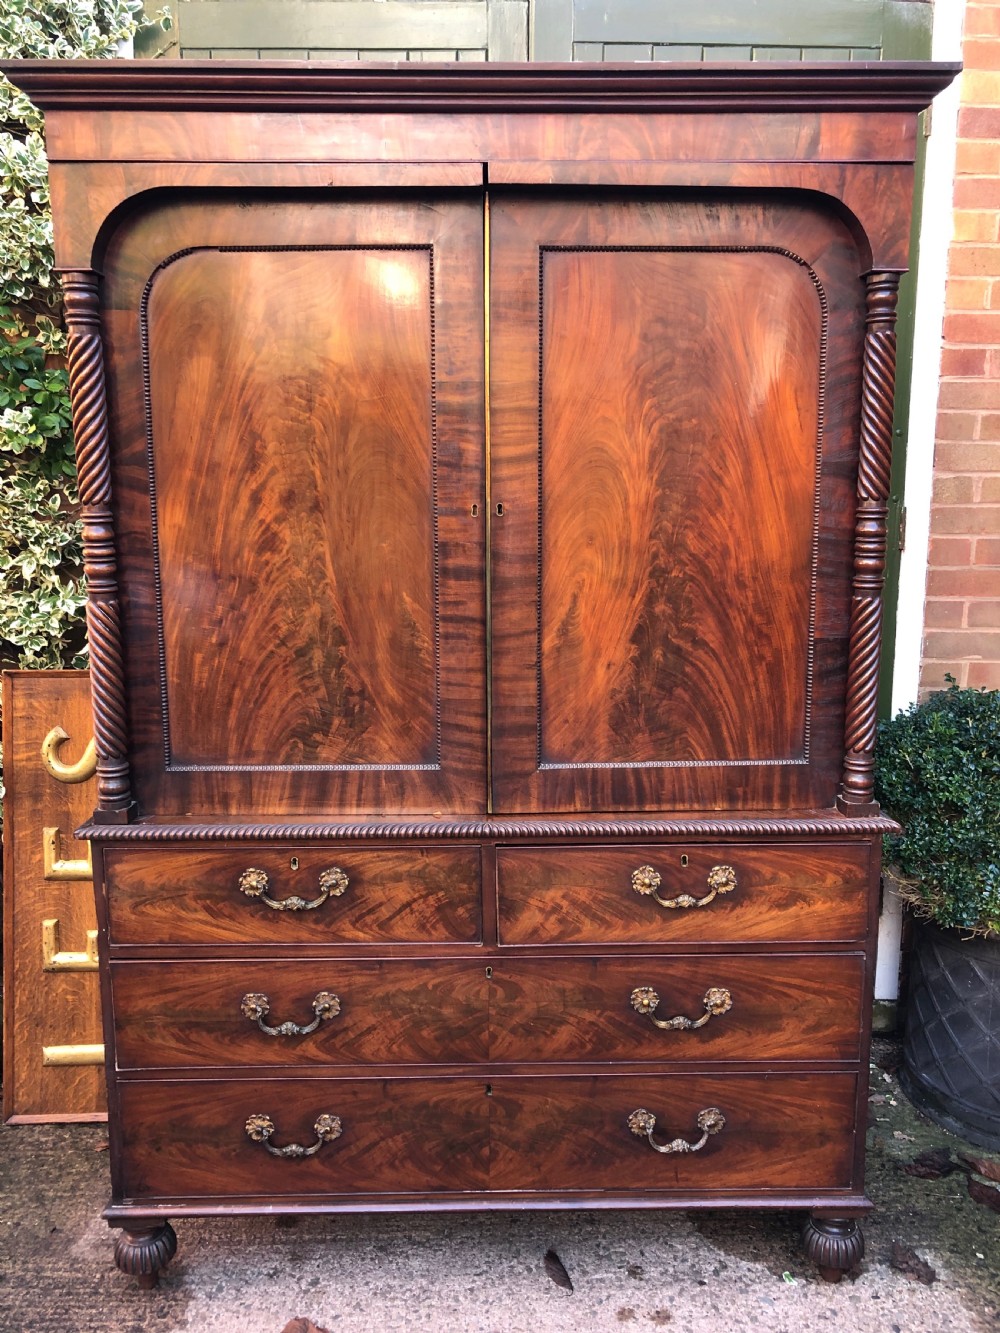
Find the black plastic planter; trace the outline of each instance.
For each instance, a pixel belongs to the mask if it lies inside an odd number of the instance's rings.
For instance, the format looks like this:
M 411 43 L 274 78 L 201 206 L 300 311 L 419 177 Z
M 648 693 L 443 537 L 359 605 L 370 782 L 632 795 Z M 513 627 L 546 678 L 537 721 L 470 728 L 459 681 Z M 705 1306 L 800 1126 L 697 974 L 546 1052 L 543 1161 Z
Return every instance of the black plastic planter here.
M 902 1067 L 899 1081 L 910 1100 L 936 1123 L 980 1146 L 1000 1151 L 1000 940 L 962 937 L 961 933 L 918 922 L 915 926 Z

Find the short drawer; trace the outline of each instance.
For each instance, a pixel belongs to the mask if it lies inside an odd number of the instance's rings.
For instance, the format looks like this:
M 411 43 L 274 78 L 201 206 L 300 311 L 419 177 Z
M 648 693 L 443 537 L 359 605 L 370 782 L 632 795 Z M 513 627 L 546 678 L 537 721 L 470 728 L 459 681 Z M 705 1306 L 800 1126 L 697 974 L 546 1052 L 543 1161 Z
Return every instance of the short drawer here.
M 201 1067 L 444 1063 L 475 1063 L 487 1059 L 488 980 L 482 962 L 435 960 L 346 961 L 326 960 L 211 962 L 111 963 L 118 1068 L 129 1069 Z
M 491 1188 L 544 1191 L 611 1190 L 618 1194 L 695 1193 L 706 1191 L 814 1190 L 848 1188 L 853 1185 L 857 1081 L 853 1073 L 822 1075 L 603 1075 L 589 1078 L 499 1077 L 493 1080 L 491 1132 Z M 656 1152 L 643 1132 L 633 1133 L 629 1121 L 642 1131 L 636 1112 L 647 1111 L 655 1120 L 654 1141 L 662 1147 L 680 1138 L 697 1151 Z M 719 1132 L 705 1134 L 705 1124 Z
M 378 849 L 331 846 L 275 849 L 249 845 L 241 850 L 105 850 L 104 863 L 113 944 L 236 943 L 386 943 L 475 942 L 481 938 L 479 847 Z
M 489 1101 L 479 1080 L 401 1079 L 397 1080 L 283 1079 L 124 1082 L 119 1085 L 123 1141 L 121 1158 L 123 1195 L 131 1199 L 229 1197 L 260 1198 L 476 1190 L 487 1183 Z M 296 1147 L 317 1151 L 280 1157 L 269 1152 Z M 261 1138 L 268 1120 L 273 1128 L 268 1139 Z M 256 1139 L 246 1131 L 251 1121 Z
M 498 922 L 500 944 L 715 942 L 795 942 L 856 941 L 866 936 L 870 848 L 866 842 L 815 844 L 701 844 L 559 849 L 500 848 L 497 859 Z
M 490 1053 L 494 1061 L 525 1062 L 764 1060 L 857 1060 L 860 1052 L 865 959 L 859 954 L 714 955 L 667 955 L 582 959 L 499 959 L 494 967 L 490 1003 Z

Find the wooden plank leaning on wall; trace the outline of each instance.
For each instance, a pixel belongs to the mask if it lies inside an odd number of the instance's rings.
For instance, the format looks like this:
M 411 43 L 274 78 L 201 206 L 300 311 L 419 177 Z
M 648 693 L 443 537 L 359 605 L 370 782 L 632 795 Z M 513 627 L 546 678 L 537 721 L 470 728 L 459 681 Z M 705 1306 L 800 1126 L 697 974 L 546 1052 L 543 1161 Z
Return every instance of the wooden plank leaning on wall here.
M 91 729 L 88 673 L 81 671 L 8 672 L 3 674 L 3 728 L 5 796 L 4 829 L 4 990 L 3 1119 L 9 1123 L 105 1120 L 106 1104 L 96 948 L 96 925 L 88 844 L 77 842 L 71 834 L 90 814 L 95 801 L 93 765 L 85 760 Z M 49 742 L 50 765 L 42 758 L 43 743 L 55 727 L 68 734 Z

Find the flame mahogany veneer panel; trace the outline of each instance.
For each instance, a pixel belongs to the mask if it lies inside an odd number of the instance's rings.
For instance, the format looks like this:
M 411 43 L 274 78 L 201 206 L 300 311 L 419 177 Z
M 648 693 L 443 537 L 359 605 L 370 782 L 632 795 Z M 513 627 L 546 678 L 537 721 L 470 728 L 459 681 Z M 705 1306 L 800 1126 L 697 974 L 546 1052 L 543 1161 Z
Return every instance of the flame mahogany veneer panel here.
M 808 270 L 778 252 L 555 250 L 542 252 L 541 645 L 540 751 L 543 764 L 805 759 L 807 740 L 808 649 L 822 307 Z
M 490 1190 L 568 1191 L 594 1189 L 650 1195 L 714 1190 L 849 1189 L 853 1183 L 856 1074 L 751 1074 L 622 1075 L 566 1078 L 497 1076 L 487 1085 L 477 1078 L 212 1080 L 123 1082 L 120 1087 L 123 1116 L 122 1193 L 133 1200 L 213 1195 L 294 1196 Z M 625 1120 L 634 1109 L 648 1108 L 657 1118 L 660 1141 L 680 1136 L 695 1141 L 697 1113 L 717 1106 L 726 1118 L 726 1127 L 697 1154 L 661 1155 L 629 1131 Z M 340 1116 L 344 1132 L 312 1157 L 298 1160 L 276 1159 L 244 1134 L 247 1117 L 267 1114 L 275 1121 L 274 1146 L 314 1143 L 313 1123 L 320 1114 Z
M 118 1061 L 121 1068 L 192 1067 L 248 1065 L 344 1065 L 359 1064 L 474 1063 L 488 1059 L 488 982 L 483 962 L 468 960 L 380 960 L 364 961 L 319 958 L 292 962 L 265 960 L 230 962 L 146 963 L 124 962 L 111 965 Z M 313 1021 L 312 1001 L 319 991 L 334 992 L 340 1002 L 340 1013 L 324 1020 L 312 1034 L 289 1036 L 269 1036 L 241 1013 L 241 999 L 249 992 L 266 994 L 271 1008 L 264 1021 L 273 1028 L 288 1020 L 303 1026 Z
M 431 253 L 431 249 L 201 250 L 180 256 L 153 277 L 147 300 L 152 456 L 156 495 L 160 594 L 170 765 L 435 765 L 438 760 L 431 312 Z
M 267 848 L 249 846 L 240 851 L 105 851 L 104 859 L 110 938 L 114 944 L 379 944 L 425 942 L 474 942 L 481 938 L 479 850 L 471 848 L 430 849 L 415 847 L 385 850 L 307 847 Z M 269 878 L 268 894 L 279 901 L 293 894 L 310 901 L 319 895 L 319 875 L 326 868 L 339 867 L 350 882 L 342 895 L 329 897 L 319 908 L 303 911 L 279 911 L 239 890 L 239 875 L 250 867 L 262 869 Z M 292 857 L 298 858 L 298 870 L 290 867 Z
M 849 1188 L 853 1182 L 857 1076 L 850 1073 L 768 1076 L 731 1074 L 604 1076 L 588 1078 L 497 1078 L 493 1083 L 490 1150 L 491 1189 L 565 1190 L 594 1188 L 638 1192 L 802 1188 Z M 627 1128 L 626 1119 L 634 1109 L 647 1109 L 657 1118 L 656 1138 L 662 1144 L 680 1136 L 692 1143 L 698 1140 L 697 1113 L 712 1106 L 722 1110 L 727 1124 L 699 1153 L 659 1154 Z
M 493 771 L 497 809 L 504 811 L 821 808 L 833 804 L 842 762 L 863 296 L 858 250 L 842 220 L 800 196 L 717 192 L 706 198 L 613 196 L 573 201 L 498 193 L 492 207 L 491 361 L 492 487 L 505 512 L 493 521 Z
M 618 959 L 490 959 L 491 978 L 482 959 L 348 960 L 321 958 L 291 962 L 113 962 L 112 975 L 118 1066 L 124 1069 L 366 1064 L 587 1062 L 597 1060 L 680 1062 L 710 1059 L 856 1060 L 859 1046 L 858 1010 L 864 973 L 863 955 L 721 955 L 706 957 L 655 955 Z M 661 999 L 655 1017 L 703 1017 L 702 997 L 710 987 L 727 987 L 733 1008 L 694 1031 L 661 1031 L 631 1007 L 631 991 L 638 985 L 655 987 Z M 271 1005 L 266 1024 L 311 1023 L 313 998 L 321 989 L 337 994 L 341 1011 L 307 1035 L 270 1036 L 240 1012 L 241 999 L 247 992 L 265 993 Z
M 123 1082 L 120 1087 L 123 1131 L 122 1165 L 125 1196 L 137 1199 L 215 1195 L 304 1195 L 485 1189 L 488 1181 L 489 1103 L 482 1081 L 421 1078 L 405 1080 L 283 1079 L 260 1081 Z M 274 1146 L 314 1144 L 313 1124 L 321 1113 L 341 1117 L 342 1134 L 311 1157 L 297 1160 L 277 1159 L 246 1135 L 244 1127 L 249 1115 L 266 1114 L 275 1122 Z
M 243 189 L 222 197 L 202 191 L 158 195 L 127 210 L 108 240 L 104 288 L 114 488 L 127 655 L 129 704 L 134 788 L 143 813 L 203 814 L 470 810 L 485 804 L 482 218 L 481 197 L 304 195 L 295 201 Z
M 607 959 L 503 959 L 494 966 L 490 995 L 490 1054 L 493 1061 L 535 1062 L 755 1060 L 857 1060 L 860 1037 L 857 1015 L 864 981 L 863 955 L 717 955 L 706 957 L 660 955 Z M 660 997 L 654 1016 L 662 1021 L 680 1015 L 696 1020 L 705 1016 L 703 997 L 710 987 L 725 987 L 733 997 L 731 1010 L 711 1017 L 703 1028 L 687 1031 L 663 1031 L 633 1008 L 630 999 L 634 987 L 652 987 Z
M 864 844 L 841 843 L 821 845 L 691 845 L 584 848 L 500 848 L 497 855 L 498 929 L 500 944 L 616 944 L 750 942 L 861 941 L 868 931 L 870 848 Z M 702 907 L 668 909 L 632 889 L 632 871 L 648 864 L 663 877 L 657 894 L 666 900 L 682 893 L 698 898 L 708 895 L 707 876 L 715 865 L 730 865 L 736 872 L 737 886 Z

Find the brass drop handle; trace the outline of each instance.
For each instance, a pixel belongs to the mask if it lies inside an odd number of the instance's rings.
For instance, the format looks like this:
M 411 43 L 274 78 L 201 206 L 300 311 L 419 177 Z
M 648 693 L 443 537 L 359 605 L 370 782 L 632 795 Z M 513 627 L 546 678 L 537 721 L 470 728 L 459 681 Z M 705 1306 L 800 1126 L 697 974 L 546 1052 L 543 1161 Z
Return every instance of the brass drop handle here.
M 313 1127 L 317 1138 L 316 1143 L 307 1147 L 294 1143 L 280 1148 L 273 1145 L 270 1140 L 275 1131 L 274 1121 L 267 1114 L 253 1114 L 246 1120 L 245 1133 L 253 1142 L 262 1144 L 271 1155 L 287 1159 L 297 1159 L 311 1156 L 317 1153 L 325 1143 L 335 1140 L 342 1134 L 342 1123 L 339 1117 L 327 1114 L 323 1114 L 318 1117 Z
M 633 1009 L 641 1015 L 648 1015 L 652 1023 L 660 1029 L 669 1030 L 692 1030 L 701 1028 L 714 1016 L 720 1016 L 728 1012 L 733 1006 L 732 996 L 728 989 L 712 987 L 707 990 L 703 998 L 704 1015 L 697 1019 L 690 1019 L 684 1016 L 678 1016 L 668 1019 L 663 1019 L 655 1017 L 655 1011 L 659 1003 L 659 994 L 651 987 L 639 987 L 632 990 L 630 999 Z
M 291 1021 L 287 1021 L 276 1026 L 269 1026 L 264 1020 L 270 1011 L 270 1001 L 268 995 L 261 993 L 248 993 L 243 996 L 241 1002 L 241 1012 L 248 1019 L 256 1022 L 261 1031 L 269 1036 L 280 1037 L 308 1035 L 317 1029 L 321 1022 L 336 1016 L 340 1013 L 341 1007 L 339 997 L 331 992 L 321 991 L 316 994 L 312 1003 L 312 1009 L 315 1016 L 312 1022 L 306 1025 L 299 1025 Z
M 295 911 L 310 910 L 320 907 L 330 897 L 339 897 L 346 891 L 349 881 L 347 876 L 339 867 L 332 867 L 321 872 L 319 876 L 320 895 L 310 901 L 294 894 L 281 900 L 270 897 L 267 891 L 269 881 L 267 873 L 259 868 L 250 867 L 239 875 L 238 887 L 247 897 L 260 899 L 269 907 L 278 911 Z
M 96 743 L 93 737 L 89 740 L 80 758 L 74 764 L 67 764 L 58 759 L 58 752 L 63 743 L 71 738 L 62 727 L 56 726 L 49 731 L 42 742 L 40 754 L 44 765 L 51 777 L 62 783 L 75 784 L 86 782 L 96 773 L 97 765 Z
M 703 1109 L 698 1113 L 696 1122 L 698 1129 L 702 1131 L 700 1140 L 693 1143 L 681 1138 L 675 1139 L 664 1145 L 656 1143 L 653 1138 L 657 1119 L 647 1110 L 642 1108 L 634 1110 L 628 1117 L 627 1124 L 631 1132 L 640 1137 L 645 1136 L 654 1150 L 661 1153 L 672 1154 L 691 1153 L 700 1151 L 705 1145 L 709 1137 L 718 1134 L 725 1126 L 725 1119 L 722 1112 L 717 1108 L 712 1107 Z
M 726 865 L 716 865 L 708 872 L 707 881 L 710 892 L 699 899 L 685 893 L 672 898 L 664 899 L 656 892 L 661 883 L 661 876 L 652 866 L 646 865 L 634 870 L 631 877 L 633 890 L 641 895 L 652 896 L 661 907 L 668 909 L 700 907 L 707 906 L 719 895 L 734 891 L 737 887 L 737 879 L 733 867 Z

